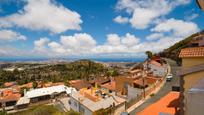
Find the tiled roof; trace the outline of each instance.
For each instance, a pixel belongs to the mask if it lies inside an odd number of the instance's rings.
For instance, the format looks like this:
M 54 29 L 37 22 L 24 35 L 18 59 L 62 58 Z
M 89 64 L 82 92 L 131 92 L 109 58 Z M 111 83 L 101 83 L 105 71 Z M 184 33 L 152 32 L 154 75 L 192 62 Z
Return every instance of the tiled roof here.
M 101 87 L 103 87 L 113 91 L 115 91 L 116 82 L 115 81 L 111 81 L 111 82 L 101 85 Z
M 186 48 L 182 49 L 179 55 L 179 57 L 183 58 L 188 57 L 204 57 L 204 47 L 194 47 L 192 48 Z

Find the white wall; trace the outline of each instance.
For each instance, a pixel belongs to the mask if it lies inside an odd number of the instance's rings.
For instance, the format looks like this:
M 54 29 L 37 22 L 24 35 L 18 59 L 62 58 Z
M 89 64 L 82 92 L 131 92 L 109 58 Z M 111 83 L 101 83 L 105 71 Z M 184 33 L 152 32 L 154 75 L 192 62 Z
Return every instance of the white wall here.
M 77 112 L 81 113 L 83 115 L 92 115 L 93 112 L 88 109 L 84 106 L 74 99 L 75 98 L 70 97 L 70 102 L 72 103 L 69 104 L 71 108 L 72 109 Z M 84 112 L 81 111 L 84 110 Z

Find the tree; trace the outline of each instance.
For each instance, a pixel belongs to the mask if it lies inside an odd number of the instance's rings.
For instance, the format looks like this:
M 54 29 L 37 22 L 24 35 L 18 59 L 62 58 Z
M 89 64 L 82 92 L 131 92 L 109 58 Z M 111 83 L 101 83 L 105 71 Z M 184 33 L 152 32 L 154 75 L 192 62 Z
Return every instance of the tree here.
M 148 59 L 152 59 L 153 55 L 154 54 L 150 51 L 146 51 L 145 54 L 147 55 Z
M 34 81 L 33 80 L 32 85 L 34 89 L 37 88 L 38 85 L 36 81 Z

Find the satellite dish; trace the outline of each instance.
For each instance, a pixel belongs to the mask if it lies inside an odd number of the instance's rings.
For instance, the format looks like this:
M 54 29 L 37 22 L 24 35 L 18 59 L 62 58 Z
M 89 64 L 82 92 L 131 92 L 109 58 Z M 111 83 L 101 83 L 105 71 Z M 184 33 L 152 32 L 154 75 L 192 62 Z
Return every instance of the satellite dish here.
M 204 12 L 204 0 L 196 0 L 197 3 L 201 10 L 202 9 Z

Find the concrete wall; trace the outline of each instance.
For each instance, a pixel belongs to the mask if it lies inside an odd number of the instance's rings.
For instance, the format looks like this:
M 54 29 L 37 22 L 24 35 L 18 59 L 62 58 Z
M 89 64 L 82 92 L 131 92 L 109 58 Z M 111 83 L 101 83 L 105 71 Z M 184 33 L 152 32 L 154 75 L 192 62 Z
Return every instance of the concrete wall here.
M 199 58 L 193 57 L 195 58 L 182 58 L 182 66 L 183 68 L 187 68 L 193 66 L 201 64 L 204 64 L 204 58 L 200 57 L 202 58 L 197 57 Z
M 128 85 L 128 91 L 127 100 L 128 102 L 132 100 L 130 99 L 134 99 L 138 97 L 138 95 L 141 95 L 142 91 L 141 89 L 135 88 L 132 87 Z
M 203 115 L 204 113 L 204 93 L 203 91 L 201 92 L 197 92 L 195 93 L 189 92 L 186 97 L 187 98 L 186 103 L 187 101 L 186 106 L 187 104 L 186 108 L 185 115 Z
M 119 76 L 115 78 L 116 84 L 116 92 L 121 94 L 124 95 L 128 93 L 126 88 L 125 87 L 129 88 L 127 87 L 128 85 L 133 86 L 133 78 L 127 78 L 127 76 Z
M 81 104 L 73 98 L 71 96 L 69 102 L 70 100 L 70 104 L 69 104 L 72 110 L 73 108 L 73 110 L 78 112 L 82 115 L 91 115 L 94 113 L 91 111 L 83 105 Z

